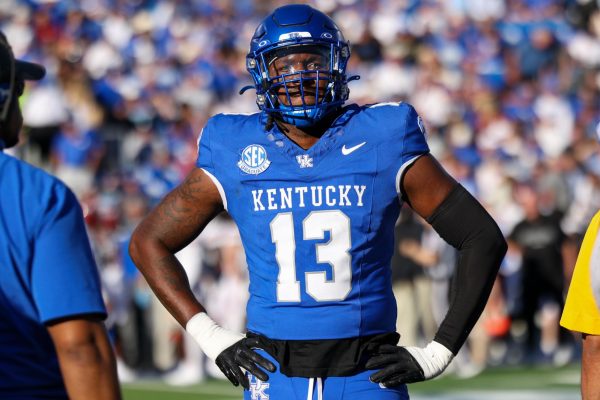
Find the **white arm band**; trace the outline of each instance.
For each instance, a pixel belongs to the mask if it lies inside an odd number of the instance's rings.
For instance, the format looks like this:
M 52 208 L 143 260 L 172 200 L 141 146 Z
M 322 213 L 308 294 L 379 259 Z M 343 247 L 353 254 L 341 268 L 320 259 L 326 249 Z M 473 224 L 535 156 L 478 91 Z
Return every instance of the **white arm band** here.
M 210 359 L 215 360 L 220 353 L 224 350 L 245 337 L 243 334 L 230 331 L 223 328 L 216 324 L 206 313 L 202 312 L 193 316 L 187 323 L 185 329 L 196 341 L 202 350 Z
M 406 349 L 416 360 L 423 370 L 425 379 L 429 379 L 437 376 L 442 373 L 452 360 L 454 355 L 451 351 L 441 344 L 435 341 L 431 341 L 425 348 L 411 347 L 406 347 Z

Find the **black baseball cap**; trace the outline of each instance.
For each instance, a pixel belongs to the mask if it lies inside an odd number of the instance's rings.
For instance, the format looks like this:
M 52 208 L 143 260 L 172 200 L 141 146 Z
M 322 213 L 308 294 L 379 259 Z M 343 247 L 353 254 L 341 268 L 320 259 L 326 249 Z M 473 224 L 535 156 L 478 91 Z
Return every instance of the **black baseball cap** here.
M 0 83 L 10 82 L 11 76 L 12 61 L 14 58 L 15 76 L 17 79 L 30 80 L 41 80 L 45 75 L 46 71 L 44 67 L 38 64 L 15 59 L 12 53 L 12 51 L 4 33 L 0 31 Z

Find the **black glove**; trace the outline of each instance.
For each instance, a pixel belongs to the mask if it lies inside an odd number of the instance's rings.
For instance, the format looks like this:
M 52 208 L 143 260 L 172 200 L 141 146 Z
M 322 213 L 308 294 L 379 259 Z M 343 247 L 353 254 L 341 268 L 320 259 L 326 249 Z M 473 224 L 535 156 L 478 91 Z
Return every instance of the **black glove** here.
M 217 365 L 234 386 L 242 385 L 245 389 L 249 390 L 249 382 L 247 376 L 240 368 L 243 368 L 262 381 L 268 381 L 268 376 L 259 366 L 270 372 L 274 372 L 276 368 L 274 364 L 257 353 L 253 349 L 260 347 L 258 338 L 243 338 L 221 352 L 217 357 L 215 361 Z
M 401 384 L 421 381 L 425 380 L 423 370 L 407 350 L 403 347 L 391 345 L 382 345 L 377 352 L 366 364 L 367 369 L 382 369 L 370 376 L 370 380 L 376 383 L 380 383 L 387 387 L 397 386 Z
M 422 381 L 432 378 L 441 374 L 452 360 L 454 356 L 446 347 L 432 340 L 425 348 L 411 347 L 405 347 L 390 345 L 384 345 L 380 346 L 376 353 L 366 364 L 367 369 L 382 369 L 369 377 L 372 382 L 379 383 L 387 387 L 397 386 L 397 385 Z

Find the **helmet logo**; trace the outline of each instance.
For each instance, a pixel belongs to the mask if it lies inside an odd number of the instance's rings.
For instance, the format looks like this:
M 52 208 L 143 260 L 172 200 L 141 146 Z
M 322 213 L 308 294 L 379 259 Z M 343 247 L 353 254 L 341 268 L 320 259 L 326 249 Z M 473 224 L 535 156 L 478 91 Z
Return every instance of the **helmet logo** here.
M 258 175 L 266 170 L 269 166 L 271 162 L 268 159 L 266 150 L 261 145 L 253 144 L 248 146 L 242 151 L 240 161 L 236 164 L 242 171 L 248 174 Z
M 332 34 L 328 32 L 324 32 L 321 36 L 322 38 L 331 39 L 333 38 L 333 35 Z
M 263 47 L 270 43 L 270 41 L 268 40 L 264 40 L 258 43 L 259 47 Z
M 288 33 L 282 34 L 279 37 L 279 41 L 281 41 L 291 39 L 308 38 L 312 37 L 310 33 L 311 32 L 292 32 Z

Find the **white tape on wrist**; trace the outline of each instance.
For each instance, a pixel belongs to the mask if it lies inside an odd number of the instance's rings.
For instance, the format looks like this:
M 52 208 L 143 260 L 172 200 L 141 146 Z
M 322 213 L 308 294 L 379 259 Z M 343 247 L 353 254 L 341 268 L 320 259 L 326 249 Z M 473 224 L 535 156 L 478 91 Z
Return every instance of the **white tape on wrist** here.
M 215 323 L 206 313 L 202 312 L 193 316 L 187 323 L 185 329 L 195 340 L 203 351 L 210 359 L 215 360 L 221 352 L 245 337 L 243 334 L 227 330 Z
M 453 359 L 454 355 L 450 350 L 436 341 L 431 341 L 425 348 L 411 347 L 406 347 L 406 349 L 416 360 L 423 370 L 426 379 L 430 379 L 437 376 L 443 372 Z

